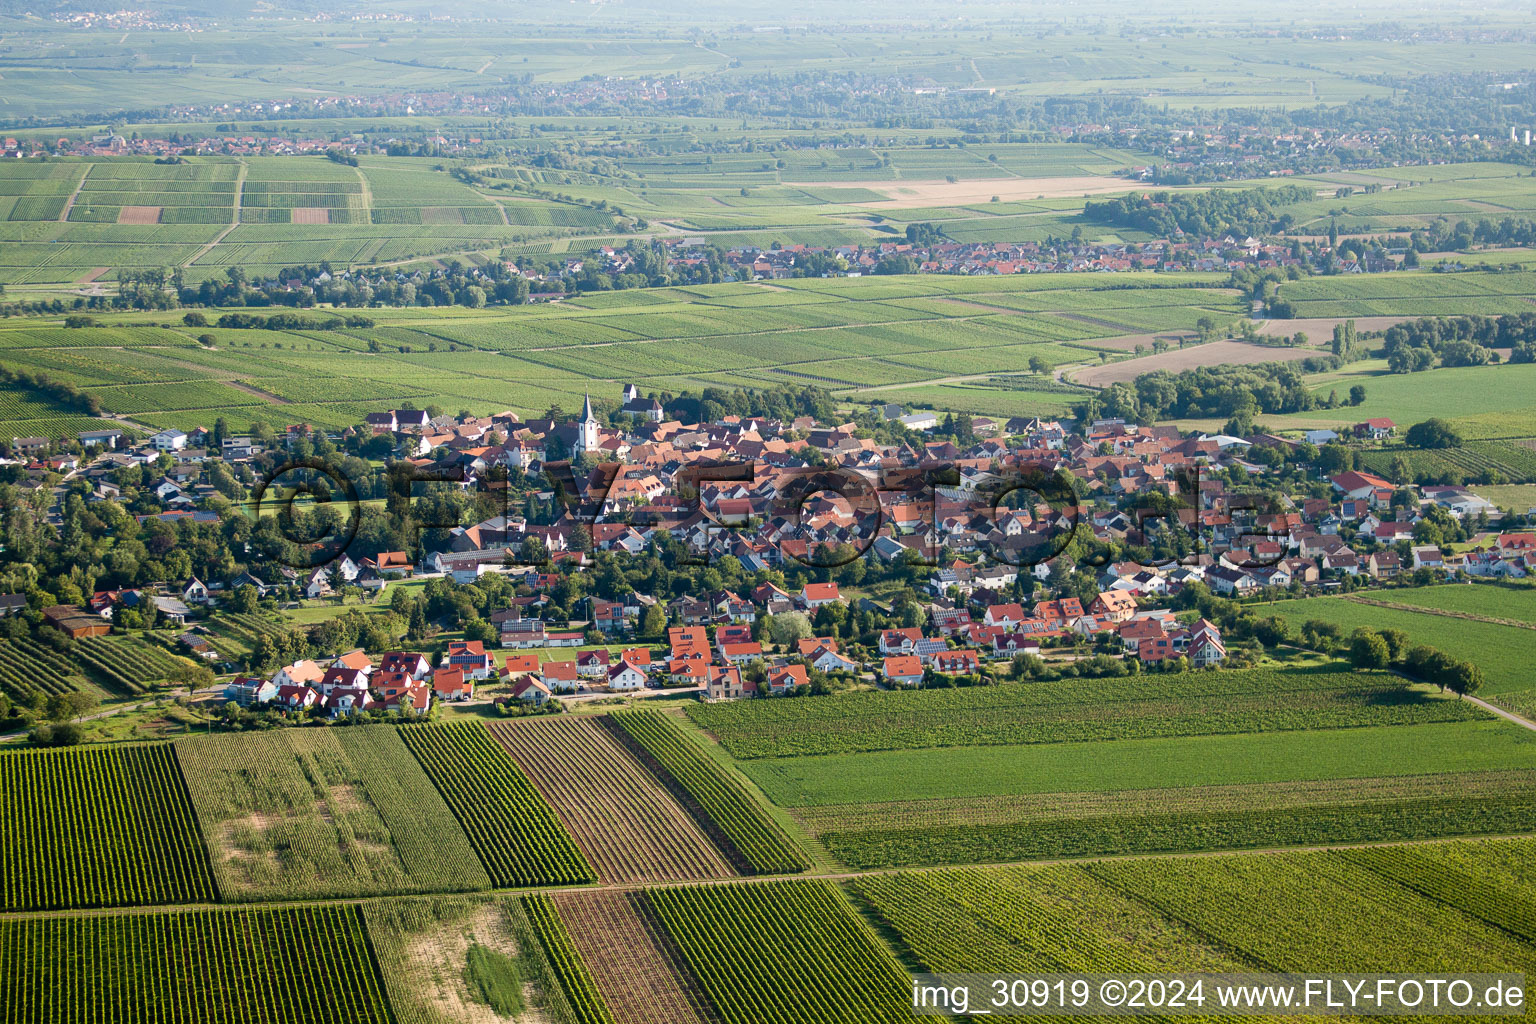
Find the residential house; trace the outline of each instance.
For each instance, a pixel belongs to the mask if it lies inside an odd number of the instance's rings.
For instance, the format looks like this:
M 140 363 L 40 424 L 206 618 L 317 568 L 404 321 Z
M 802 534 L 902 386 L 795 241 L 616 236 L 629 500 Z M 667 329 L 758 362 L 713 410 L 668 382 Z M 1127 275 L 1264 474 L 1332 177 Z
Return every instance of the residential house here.
M 492 656 L 485 652 L 481 641 L 450 641 L 444 656 L 443 665 L 450 667 L 462 669 L 469 678 L 479 680 L 487 679 L 494 672 L 494 662 Z
M 807 583 L 803 589 L 800 599 L 803 606 L 808 609 L 814 610 L 826 604 L 838 602 L 842 600 L 836 583 Z
M 1119 590 L 1100 591 L 1089 607 L 1089 613 L 1109 623 L 1116 623 L 1126 621 L 1134 617 L 1137 610 L 1137 603 L 1134 595 L 1128 592 Z
M 278 696 L 279 688 L 269 680 L 257 677 L 237 676 L 224 690 L 225 699 L 236 703 L 243 707 L 268 703 Z
M 924 675 L 924 668 L 919 658 L 915 655 L 896 655 L 884 658 L 882 673 L 885 679 L 892 684 L 902 686 L 915 686 L 921 683 Z
M 622 660 L 609 668 L 606 675 L 607 683 L 609 689 L 616 692 L 631 691 L 645 688 L 648 684 L 648 677 L 643 670 L 627 661 Z
M 1202 617 L 1190 631 L 1186 651 L 1192 666 L 1196 668 L 1212 667 L 1219 664 L 1227 656 L 1220 632 L 1214 624 Z
M 543 663 L 542 680 L 551 692 L 558 693 L 568 692 L 573 694 L 583 688 L 575 661 L 567 660 L 563 661 L 548 661 Z
M 437 699 L 445 701 L 464 701 L 474 698 L 474 677 L 459 666 L 439 667 L 432 674 L 432 693 Z
M 711 699 L 733 699 L 741 697 L 750 690 L 744 685 L 739 668 L 730 668 L 712 667 L 709 672 L 705 693 Z M 755 686 L 750 689 L 755 691 Z

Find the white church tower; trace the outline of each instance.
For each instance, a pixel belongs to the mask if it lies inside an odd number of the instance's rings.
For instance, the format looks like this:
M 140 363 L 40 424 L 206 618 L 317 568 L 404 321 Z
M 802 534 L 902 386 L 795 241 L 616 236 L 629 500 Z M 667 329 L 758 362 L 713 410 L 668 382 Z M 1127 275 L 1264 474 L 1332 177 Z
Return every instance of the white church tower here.
M 597 449 L 599 442 L 599 424 L 592 411 L 589 393 L 584 397 L 584 404 L 581 421 L 578 425 L 575 452 L 580 453 L 591 452 Z

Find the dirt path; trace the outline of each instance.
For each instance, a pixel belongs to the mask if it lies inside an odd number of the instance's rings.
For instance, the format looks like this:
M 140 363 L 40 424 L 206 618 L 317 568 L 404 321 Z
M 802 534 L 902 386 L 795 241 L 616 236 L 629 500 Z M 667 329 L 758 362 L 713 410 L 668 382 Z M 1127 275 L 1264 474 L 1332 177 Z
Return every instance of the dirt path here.
M 368 217 L 368 223 L 372 223 L 373 200 L 370 182 L 358 166 L 353 169 L 359 180 L 364 211 Z
M 234 193 L 231 222 L 212 239 L 181 264 L 184 267 L 190 266 L 209 253 L 229 235 L 240 223 L 244 185 L 248 169 L 247 162 L 240 160 Z
M 58 222 L 67 222 L 70 214 L 79 196 L 85 181 L 94 165 L 86 165 L 85 169 L 78 180 L 74 189 L 68 198 L 58 218 Z
M 239 380 L 231 380 L 224 382 L 237 390 L 243 391 L 273 404 L 280 405 L 291 404 L 290 400 L 270 392 L 261 389 Z

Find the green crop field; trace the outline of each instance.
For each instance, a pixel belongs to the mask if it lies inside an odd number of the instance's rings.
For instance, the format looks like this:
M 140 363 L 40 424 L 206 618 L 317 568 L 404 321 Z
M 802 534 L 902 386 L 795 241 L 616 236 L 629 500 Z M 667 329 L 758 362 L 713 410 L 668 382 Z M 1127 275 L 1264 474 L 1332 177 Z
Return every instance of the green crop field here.
M 1472 585 L 1452 585 L 1396 590 L 1381 596 L 1382 600 L 1473 617 L 1508 620 L 1536 625 L 1536 587 L 1516 583 L 1509 585 L 1480 584 Z
M 1113 972 L 1120 973 L 1373 970 L 1396 971 L 1470 970 L 1526 971 L 1536 955 L 1528 934 L 1529 879 L 1519 875 L 1532 852 L 1531 840 L 1493 840 L 1341 852 L 1167 860 L 1110 861 L 1080 866 L 973 869 L 866 877 L 852 888 L 925 969 L 936 972 Z
M 767 874 L 795 873 L 807 869 L 811 863 L 759 804 L 745 786 L 688 739 L 681 729 L 657 712 L 634 711 L 613 714 L 612 719 L 629 739 L 644 752 L 644 756 L 675 783 L 722 834 L 735 853 L 753 872 Z
M 1019 684 L 940 691 L 868 691 L 808 700 L 695 705 L 688 712 L 693 721 L 713 734 L 732 755 L 743 758 L 784 757 L 971 745 L 1034 743 L 1367 726 L 1467 720 L 1483 714 L 1466 703 L 1439 698 L 1389 676 L 1310 669 L 1250 670 Z
M 1528 671 L 1529 653 L 1536 634 L 1519 627 L 1375 606 L 1339 598 L 1319 598 L 1276 602 L 1269 608 L 1297 629 L 1308 620 L 1319 619 L 1334 623 L 1346 634 L 1358 627 L 1401 629 L 1416 643 L 1428 645 L 1479 665 L 1486 679 L 1485 696 L 1531 690 L 1534 684 Z M 1399 591 L 1379 596 L 1381 600 L 1396 601 Z M 1413 595 L 1425 591 L 1405 591 L 1409 603 L 1413 603 Z
M 1536 739 L 1515 726 L 1485 721 L 1317 731 L 1239 734 L 1013 746 L 946 747 L 856 754 L 769 758 L 742 762 L 741 768 L 843 864 L 860 869 L 924 864 L 977 863 L 1058 857 L 1523 832 L 1536 823 Z
M 632 381 L 647 394 L 717 386 L 820 385 L 856 401 L 926 401 L 956 407 L 949 392 L 924 392 L 955 375 L 983 377 L 965 387 L 999 397 L 998 415 L 1027 412 L 1040 397 L 1057 409 L 1086 392 L 1027 372 L 1032 358 L 1053 366 L 1096 358 L 1085 346 L 1097 338 L 1138 331 L 1146 317 L 1190 326 L 1202 315 L 1236 320 L 1241 306 L 1213 274 L 1181 274 L 1174 283 L 1150 274 L 1123 274 L 1110 286 L 1065 275 L 1001 278 L 921 276 L 864 281 L 807 279 L 774 286 L 731 284 L 667 290 L 664 301 L 647 291 L 609 293 L 555 306 L 370 310 L 377 327 L 326 331 L 169 327 L 145 314 L 115 314 L 112 325 L 69 329 L 20 320 L 0 325 L 0 365 L 79 385 L 110 412 L 151 428 L 204 426 L 221 413 L 235 430 L 260 420 L 274 426 L 303 421 L 334 429 L 356 424 L 369 412 L 406 404 L 487 413 L 509 409 L 533 417 L 554 404 L 575 409 L 587 389 L 600 396 Z M 68 433 L 100 424 L 29 395 L 12 394 L 0 413 L 15 436 Z M 200 334 L 213 337 L 212 349 L 197 344 Z M 876 389 L 914 387 L 910 395 Z
M 960 747 L 745 761 L 741 768 L 777 803 L 787 806 L 858 803 L 1052 792 L 1062 790 L 1089 791 L 1376 776 L 1532 766 L 1536 763 L 1536 737 L 1506 723 L 1477 721 L 1357 729 L 1221 735 L 1014 746 Z
M 211 901 L 214 891 L 207 854 L 172 747 L 155 747 L 0 753 L 0 863 L 0 908 L 6 911 Z
M 248 909 L 0 921 L 0 973 L 7 1020 L 25 1024 L 78 1021 L 151 1020 L 168 1024 L 198 1024 L 261 1021 L 307 1024 L 338 1021 L 383 1024 L 393 1021 L 361 911 L 357 906 L 332 905 L 274 909 Z M 88 965 L 94 984 L 79 985 L 81 965 Z
M 597 877 L 553 811 L 512 758 L 478 723 L 419 726 L 403 731 L 403 738 L 458 820 L 497 887 L 542 884 L 564 884 L 593 881 Z
M 1412 374 L 1390 374 L 1382 367 L 1352 367 L 1316 378 L 1313 391 L 1323 397 L 1333 390 L 1344 396 L 1352 385 L 1361 384 L 1366 388 L 1366 400 L 1358 407 L 1262 416 L 1263 423 L 1272 429 L 1289 430 L 1345 426 L 1375 417 L 1388 417 L 1405 427 L 1433 416 L 1450 419 L 1468 439 L 1530 438 L 1536 435 L 1536 413 L 1530 407 L 1529 396 L 1536 387 L 1536 363 L 1472 367 L 1439 368 Z
M 880 1024 L 916 1020 L 910 1008 L 909 982 L 892 955 L 875 940 L 844 895 L 828 881 L 778 881 L 740 886 L 658 888 L 646 891 L 646 900 L 680 951 L 694 977 L 726 1024 L 777 1024 L 782 1021 L 815 1021 L 830 1024 Z
M 211 853 L 220 894 L 229 901 L 428 891 L 462 891 L 488 888 L 491 882 L 456 820 L 392 727 L 198 737 L 176 744 L 193 802 Z
M 25 286 L 110 283 L 115 271 L 180 267 L 189 282 L 223 274 L 223 267 L 238 263 L 253 276 L 275 273 L 280 267 L 326 260 L 345 265 L 409 260 L 445 253 L 498 253 L 503 247 L 577 236 L 611 234 L 615 216 L 586 206 L 529 197 L 505 205 L 420 161 L 377 157 L 354 169 L 317 157 L 256 157 L 191 157 L 170 165 L 129 157 L 67 160 L 41 166 L 11 160 L 0 165 L 0 197 L 14 197 L 0 223 L 0 284 Z

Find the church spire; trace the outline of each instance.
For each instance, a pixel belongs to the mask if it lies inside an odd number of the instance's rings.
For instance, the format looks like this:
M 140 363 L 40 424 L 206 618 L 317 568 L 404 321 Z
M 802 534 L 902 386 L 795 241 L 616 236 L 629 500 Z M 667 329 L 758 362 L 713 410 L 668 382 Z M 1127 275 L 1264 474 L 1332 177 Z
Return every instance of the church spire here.
M 595 419 L 591 406 L 589 393 L 584 393 L 584 406 L 582 414 L 582 421 L 585 422 Z

